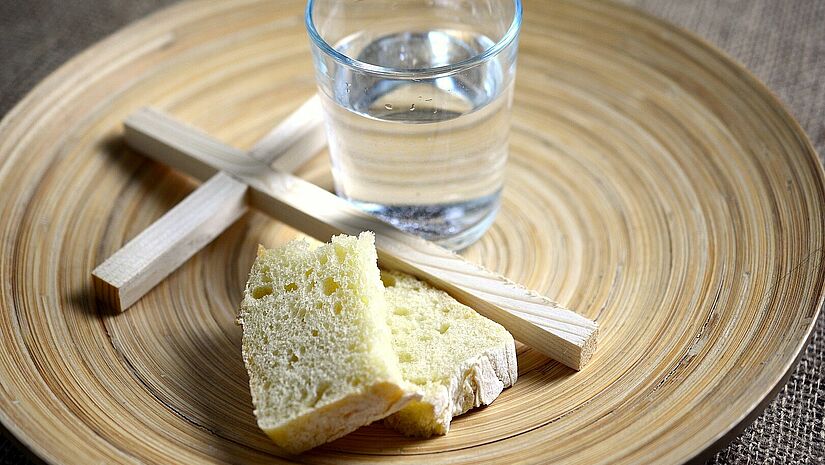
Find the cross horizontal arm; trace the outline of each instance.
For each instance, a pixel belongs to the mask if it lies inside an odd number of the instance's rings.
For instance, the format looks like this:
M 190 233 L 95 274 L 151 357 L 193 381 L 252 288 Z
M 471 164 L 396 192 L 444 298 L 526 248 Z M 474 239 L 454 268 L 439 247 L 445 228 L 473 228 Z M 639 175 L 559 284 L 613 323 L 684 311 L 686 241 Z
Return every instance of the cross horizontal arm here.
M 275 170 L 264 164 L 241 156 L 238 151 L 157 111 L 144 108 L 130 116 L 125 125 L 125 136 L 128 144 L 159 161 L 200 179 L 206 179 L 218 171 L 226 172 L 249 186 L 248 197 L 250 204 L 289 225 L 323 241 L 336 234 L 356 234 L 365 230 L 375 231 L 380 265 L 409 273 L 430 282 L 487 317 L 503 325 L 520 341 L 574 369 L 581 369 L 587 362 L 595 349 L 598 328 L 595 322 L 560 306 L 548 299 L 478 265 L 468 262 L 458 255 L 423 239 L 404 233 L 352 206 L 346 201 L 300 178 Z

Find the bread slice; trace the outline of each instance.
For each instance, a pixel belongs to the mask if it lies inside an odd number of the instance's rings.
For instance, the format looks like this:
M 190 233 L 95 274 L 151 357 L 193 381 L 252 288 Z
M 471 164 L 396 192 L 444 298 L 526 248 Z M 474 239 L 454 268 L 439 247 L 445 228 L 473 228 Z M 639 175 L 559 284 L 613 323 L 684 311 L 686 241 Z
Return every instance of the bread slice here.
M 332 241 L 313 250 L 305 241 L 294 241 L 276 250 L 260 250 L 250 273 L 238 319 L 243 328 L 242 348 L 258 425 L 279 446 L 294 454 L 335 439 L 398 410 L 418 395 L 405 388 L 395 353 L 392 348 L 386 317 L 386 304 L 379 274 L 373 233 L 364 232 L 359 237 L 337 236 Z
M 409 436 L 427 437 L 448 432 L 452 418 L 474 407 L 490 404 L 504 389 L 514 384 L 518 375 L 514 339 L 506 329 L 455 300 L 446 293 L 403 273 L 382 270 L 381 277 L 386 289 L 385 295 L 390 309 L 388 320 L 392 335 L 392 345 L 398 355 L 404 379 L 417 387 L 423 394 L 422 398 L 409 404 L 401 410 L 385 419 L 386 424 Z

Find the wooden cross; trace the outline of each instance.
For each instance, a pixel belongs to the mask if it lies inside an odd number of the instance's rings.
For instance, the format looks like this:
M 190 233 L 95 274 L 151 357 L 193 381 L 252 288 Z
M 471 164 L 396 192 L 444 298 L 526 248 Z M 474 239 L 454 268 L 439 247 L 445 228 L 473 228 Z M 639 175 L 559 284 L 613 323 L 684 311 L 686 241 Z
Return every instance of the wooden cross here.
M 598 329 L 596 323 L 550 300 L 435 244 L 403 232 L 357 209 L 344 200 L 315 185 L 288 173 L 325 145 L 319 102 L 313 97 L 247 153 L 229 146 L 156 110 L 143 108 L 129 116 L 125 123 L 125 140 L 129 145 L 154 159 L 205 182 L 185 199 L 93 271 L 94 286 L 98 297 L 122 312 L 230 225 L 245 211 L 248 204 L 295 228 L 324 242 L 337 233 L 356 234 L 367 229 L 375 232 L 380 266 L 412 274 L 444 290 L 460 301 L 507 328 L 517 340 L 574 369 L 581 369 L 589 360 L 595 348 Z

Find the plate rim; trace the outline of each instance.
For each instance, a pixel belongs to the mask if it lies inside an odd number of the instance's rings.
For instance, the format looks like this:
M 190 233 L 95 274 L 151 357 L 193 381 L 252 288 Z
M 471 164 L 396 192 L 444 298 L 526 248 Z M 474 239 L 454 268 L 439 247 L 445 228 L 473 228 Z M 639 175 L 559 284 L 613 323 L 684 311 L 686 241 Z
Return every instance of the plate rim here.
M 573 4 L 581 8 L 596 4 L 623 11 L 690 41 L 719 58 L 719 62 L 731 69 L 786 121 L 804 149 L 804 157 L 816 167 L 814 176 L 818 185 L 825 191 L 825 167 L 809 136 L 780 97 L 741 62 L 714 44 L 690 30 L 635 7 L 615 0 L 587 0 L 583 2 L 567 0 L 553 0 L 559 2 Z M 750 406 L 721 431 L 697 447 L 695 451 L 684 457 L 684 463 L 702 464 L 738 436 L 760 416 L 786 384 L 802 357 L 805 348 L 809 345 L 825 302 L 825 278 L 819 283 L 820 291 L 816 299 L 816 307 L 801 339 L 794 350 L 794 356 L 788 358 L 784 365 L 784 372 L 778 375 Z M 47 90 L 89 59 L 94 56 L 97 51 L 140 31 L 148 24 L 157 24 L 177 10 L 191 10 L 198 0 L 185 0 L 161 8 L 143 17 L 128 23 L 88 46 L 65 61 L 29 90 L 8 111 L 0 120 L 0 135 L 26 107 L 29 101 Z M 48 450 L 31 438 L 0 409 L 0 433 L 37 463 L 55 463 L 39 453 Z M 236 0 L 234 4 L 255 3 L 256 0 Z M 0 159 L 0 167 L 6 160 Z M 0 308 L 4 312 L 8 312 L 8 308 Z
M 642 17 L 662 28 L 686 38 L 720 58 L 723 63 L 734 71 L 768 103 L 775 109 L 780 111 L 784 120 L 790 123 L 793 132 L 798 135 L 805 149 L 805 157 L 811 157 L 816 167 L 814 175 L 820 187 L 825 188 L 825 167 L 821 158 L 807 133 L 781 98 L 741 62 L 714 44 L 688 29 L 629 5 L 621 3 L 617 0 L 606 0 L 604 3 Z M 777 377 L 750 408 L 729 424 L 726 430 L 719 433 L 708 441 L 690 457 L 685 460 L 686 464 L 702 465 L 717 452 L 729 444 L 759 417 L 785 386 L 801 360 L 804 350 L 810 343 L 825 301 L 825 286 L 820 286 L 820 293 L 816 299 L 817 305 L 803 337 L 794 350 L 794 355 L 785 363 L 784 372 Z

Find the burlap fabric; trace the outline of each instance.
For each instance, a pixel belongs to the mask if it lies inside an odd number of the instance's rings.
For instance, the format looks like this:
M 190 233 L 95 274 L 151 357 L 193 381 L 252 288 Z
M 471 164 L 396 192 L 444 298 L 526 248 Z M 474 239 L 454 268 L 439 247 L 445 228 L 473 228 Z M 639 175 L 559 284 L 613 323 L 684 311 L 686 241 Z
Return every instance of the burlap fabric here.
M 807 132 L 820 154 L 825 154 L 825 0 L 623 0 L 627 3 L 684 27 L 711 42 L 748 67 L 784 101 Z M 0 116 L 4 114 L 40 80 L 76 53 L 128 23 L 173 1 L 165 0 L 0 0 Z M 825 318 L 821 314 L 814 334 L 789 382 L 761 416 L 742 434 L 710 460 L 708 464 L 810 464 L 825 463 L 825 430 L 822 425 L 825 414 Z M 28 455 L 11 440 L 0 438 L 0 464 L 30 463 Z

